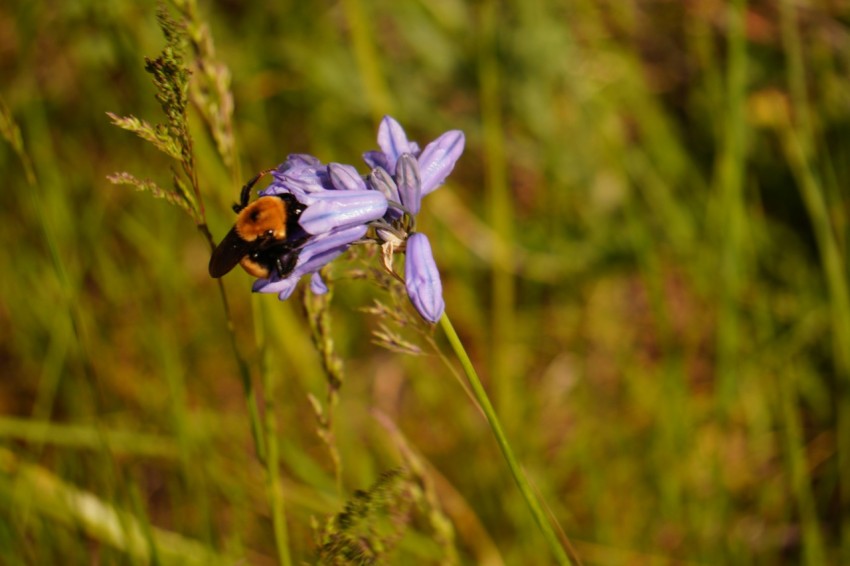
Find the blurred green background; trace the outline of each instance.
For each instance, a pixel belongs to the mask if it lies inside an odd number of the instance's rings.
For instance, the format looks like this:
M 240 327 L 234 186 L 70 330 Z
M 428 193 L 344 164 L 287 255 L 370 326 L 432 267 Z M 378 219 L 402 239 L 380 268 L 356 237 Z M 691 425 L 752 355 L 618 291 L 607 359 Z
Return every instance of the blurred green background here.
M 361 152 L 374 147 L 380 116 L 392 114 L 422 146 L 447 129 L 464 129 L 468 146 L 447 185 L 425 200 L 418 224 L 429 235 L 442 273 L 448 312 L 484 380 L 529 477 L 583 564 L 850 563 L 850 306 L 846 260 L 850 171 L 850 7 L 845 1 L 610 0 L 396 1 L 345 0 L 313 3 L 201 2 L 196 21 L 208 23 L 217 59 L 231 74 L 236 163 L 224 164 L 204 123 L 192 122 L 198 172 L 211 231 L 218 240 L 234 221 L 229 206 L 245 179 L 298 151 L 326 160 L 359 164 Z M 21 132 L 22 144 L 0 142 L 0 370 L 0 562 L 14 564 L 206 563 L 211 553 L 231 563 L 274 564 L 277 554 L 267 478 L 254 452 L 246 406 L 217 285 L 206 275 L 209 247 L 190 219 L 176 207 L 105 179 L 118 170 L 170 185 L 172 162 L 145 142 L 111 125 L 106 112 L 163 120 L 144 63 L 165 45 L 152 2 L 35 2 L 12 0 L 0 6 L 0 95 Z M 400 355 L 373 344 L 381 318 L 359 311 L 387 295 L 367 281 L 345 276 L 358 261 L 338 261 L 329 321 L 345 377 L 333 415 L 342 489 L 307 394 L 325 402 L 327 384 L 300 300 L 250 295 L 250 278 L 239 270 L 225 279 L 239 349 L 248 361 L 261 403 L 273 402 L 291 552 L 296 564 L 318 560 L 311 519 L 322 525 L 359 489 L 369 489 L 384 472 L 415 461 L 425 494 L 384 563 L 546 564 L 553 563 L 482 417 L 440 357 Z

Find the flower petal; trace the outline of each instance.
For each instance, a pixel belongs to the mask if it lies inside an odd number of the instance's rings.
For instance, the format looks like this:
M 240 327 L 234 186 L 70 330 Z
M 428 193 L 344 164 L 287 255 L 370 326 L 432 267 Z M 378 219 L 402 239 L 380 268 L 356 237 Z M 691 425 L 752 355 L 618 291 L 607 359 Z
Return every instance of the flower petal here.
M 398 158 L 404 153 L 412 153 L 412 149 L 403 128 L 396 120 L 389 116 L 385 116 L 380 125 L 378 131 L 378 143 L 386 157 L 387 163 L 387 171 L 391 174 L 395 174 L 396 163 Z
M 273 183 L 259 193 L 260 196 L 274 195 L 284 193 L 292 193 L 302 204 L 309 205 L 314 201 L 311 196 L 334 188 L 329 177 L 326 166 L 319 164 L 319 166 L 306 165 L 291 168 L 284 171 L 278 170 L 273 173 L 274 179 Z
M 388 167 L 386 155 L 382 151 L 372 150 L 363 153 L 363 160 L 371 169 L 380 168 L 387 169 Z
M 325 265 L 327 261 L 322 263 L 319 259 L 330 252 L 337 252 L 341 253 L 352 243 L 361 238 L 366 234 L 368 227 L 362 223 L 356 225 L 327 232 L 315 237 L 301 249 L 294 271 L 303 274 L 310 273 L 319 269 Z
M 328 175 L 334 188 L 338 190 L 367 190 L 367 185 L 354 166 L 336 163 L 330 163 L 327 168 Z
M 427 195 L 441 185 L 452 170 L 456 162 L 464 150 L 465 136 L 461 130 L 452 130 L 443 134 L 425 147 L 418 159 L 421 179 L 422 196 Z
M 300 216 L 299 223 L 306 232 L 313 235 L 317 235 L 331 230 L 369 222 L 382 217 L 387 209 L 387 199 L 382 193 L 372 190 L 348 190 L 344 191 L 329 191 L 311 194 L 312 201 Z
M 436 323 L 444 313 L 445 303 L 442 294 L 442 287 L 439 272 L 434 260 L 430 244 L 426 236 L 421 233 L 414 233 L 407 240 L 405 267 L 405 285 L 412 304 L 424 319 L 432 323 Z
M 367 184 L 372 190 L 376 190 L 384 194 L 388 201 L 388 209 L 384 217 L 388 221 L 392 222 L 402 217 L 403 213 L 398 207 L 401 203 L 399 192 L 395 181 L 385 169 L 379 167 L 374 169 L 367 178 Z
M 391 175 L 383 167 L 378 167 L 373 170 L 369 176 L 368 181 L 371 187 L 385 195 L 388 200 L 400 204 L 400 198 L 397 185 Z
M 321 295 L 327 293 L 329 289 L 326 284 L 319 272 L 314 272 L 311 278 L 310 287 L 312 292 L 317 295 Z
M 288 276 L 282 279 L 260 279 L 254 282 L 252 291 L 263 293 L 278 293 L 280 300 L 286 300 L 292 293 L 303 275 L 316 272 L 343 253 L 350 244 L 363 237 L 368 229 L 365 225 L 357 225 L 343 229 L 324 233 L 312 239 L 303 247 L 299 253 L 295 268 Z M 315 283 L 311 282 L 311 286 L 316 293 Z
M 419 167 L 416 158 L 410 154 L 405 153 L 398 159 L 396 178 L 398 189 L 402 204 L 413 214 L 418 214 L 421 202 L 421 184 Z
M 287 171 L 304 167 L 317 167 L 321 166 L 321 161 L 317 158 L 309 154 L 290 154 L 284 162 L 276 169 L 275 173 L 279 173 L 281 174 Z
M 300 279 L 300 276 L 291 275 L 283 279 L 277 280 L 260 279 L 255 281 L 252 288 L 253 292 L 266 293 L 277 293 L 280 300 L 286 300 L 292 293 L 295 289 Z

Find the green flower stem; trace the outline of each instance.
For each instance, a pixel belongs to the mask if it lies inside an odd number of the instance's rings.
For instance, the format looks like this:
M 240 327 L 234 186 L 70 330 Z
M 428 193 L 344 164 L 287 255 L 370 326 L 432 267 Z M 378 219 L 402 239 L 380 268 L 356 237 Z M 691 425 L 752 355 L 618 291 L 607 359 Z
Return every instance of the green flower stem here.
M 287 525 L 285 502 L 283 495 L 279 468 L 279 454 L 277 432 L 277 420 L 273 410 L 268 409 L 265 416 L 267 431 L 268 446 L 266 462 L 268 491 L 270 500 L 274 536 L 278 554 L 278 561 L 281 566 L 292 566 L 292 560 L 290 552 Z
M 278 377 L 274 370 L 267 338 L 270 325 L 268 312 L 262 308 L 260 301 L 255 296 L 253 302 L 255 321 L 255 336 L 259 352 L 265 402 L 264 421 L 267 446 L 266 456 L 267 488 L 271 510 L 273 530 L 278 554 L 278 562 L 280 566 L 292 566 L 292 560 L 290 552 L 285 502 L 283 495 L 279 465 L 279 427 L 275 403 L 278 396 Z
M 266 460 L 266 446 L 261 423 L 257 399 L 251 379 L 249 366 L 239 350 L 229 304 L 222 279 L 218 278 L 217 282 L 226 320 L 226 326 L 239 372 L 248 409 L 252 436 L 258 459 L 264 464 Z M 211 248 L 211 252 L 216 246 L 206 223 L 199 225 L 199 229 L 206 238 Z
M 521 492 L 529 509 L 532 514 L 558 563 L 562 565 L 569 565 L 571 562 L 564 548 L 544 512 L 541 504 L 531 487 L 511 448 L 488 396 L 466 352 L 447 315 L 443 314 L 440 323 L 467 377 L 474 395 L 486 417 L 517 485 Z

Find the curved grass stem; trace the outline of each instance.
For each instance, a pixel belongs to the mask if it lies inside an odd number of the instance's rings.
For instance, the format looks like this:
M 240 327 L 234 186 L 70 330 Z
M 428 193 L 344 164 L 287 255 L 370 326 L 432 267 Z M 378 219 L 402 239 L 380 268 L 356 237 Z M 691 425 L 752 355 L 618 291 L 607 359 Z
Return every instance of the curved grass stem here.
M 544 512 L 543 507 L 537 496 L 532 489 L 524 471 L 519 464 L 505 435 L 494 409 L 465 349 L 446 314 L 439 321 L 459 361 L 468 380 L 474 396 L 483 411 L 515 481 L 528 507 L 558 564 L 565 565 L 572 564 L 551 523 Z
M 266 474 L 267 490 L 271 511 L 273 531 L 277 550 L 278 565 L 283 566 L 291 566 L 292 562 L 287 525 L 286 507 L 281 483 L 279 448 L 279 425 L 277 415 L 276 401 L 279 396 L 278 388 L 279 384 L 278 376 L 272 368 L 276 366 L 271 358 L 272 353 L 267 341 L 268 332 L 271 327 L 267 311 L 263 310 L 259 300 L 253 300 L 255 323 L 255 337 L 260 356 L 260 363 L 265 402 L 264 419 L 266 447 Z
M 231 314 L 229 303 L 222 279 L 218 278 L 217 284 L 225 315 L 227 331 L 239 372 L 248 409 L 251 431 L 256 454 L 261 463 L 266 463 L 266 447 L 256 394 L 252 383 L 249 366 L 239 349 L 236 338 L 235 328 Z M 211 252 L 215 247 L 214 240 L 206 224 L 202 223 L 197 226 L 210 246 Z

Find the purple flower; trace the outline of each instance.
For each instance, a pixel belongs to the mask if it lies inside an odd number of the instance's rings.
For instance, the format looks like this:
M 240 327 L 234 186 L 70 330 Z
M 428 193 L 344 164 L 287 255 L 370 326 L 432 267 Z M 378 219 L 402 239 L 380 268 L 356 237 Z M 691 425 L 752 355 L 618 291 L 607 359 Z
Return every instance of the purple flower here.
M 325 165 L 311 155 L 293 154 L 272 173 L 274 180 L 260 195 L 290 194 L 304 207 L 297 220 L 300 246 L 285 257 L 288 271 L 283 277 L 276 273 L 269 279 L 258 279 L 252 288 L 255 292 L 276 293 L 282 301 L 291 295 L 303 275 L 311 275 L 311 288 L 317 295 L 328 291 L 318 271 L 355 243 L 367 237 L 382 243 L 386 268 L 392 269 L 392 255 L 395 250 L 405 249 L 405 286 L 412 304 L 425 320 L 434 323 L 440 319 L 445 308 L 440 277 L 428 238 L 424 234 L 415 232 L 415 217 L 420 211 L 422 198 L 444 183 L 464 149 L 465 137 L 460 130 L 447 131 L 420 151 L 419 145 L 409 140 L 402 126 L 389 115 L 382 120 L 378 132 L 379 151 L 367 151 L 363 157 L 372 170 L 365 180 L 353 166 L 335 163 Z
M 282 278 L 276 273 L 272 278 L 256 280 L 253 287 L 254 292 L 277 293 L 281 300 L 288 298 L 303 275 L 313 274 L 311 288 L 315 292 L 325 292 L 327 288 L 317 273 L 322 267 L 343 253 L 350 245 L 364 236 L 368 229 L 368 223 L 383 217 L 387 210 L 387 199 L 382 193 L 369 189 L 352 166 L 337 164 L 324 165 L 312 155 L 295 154 L 291 156 L 273 172 L 274 182 L 259 194 L 263 196 L 287 193 L 293 195 L 305 207 L 297 221 L 303 233 L 304 242 L 297 251 L 294 268 Z
M 331 231 L 357 225 L 364 225 L 383 216 L 387 209 L 387 201 L 383 194 L 370 190 L 350 190 L 346 191 L 328 191 L 311 195 L 308 206 L 301 215 L 299 223 L 308 234 L 317 235 Z
M 405 284 L 410 300 L 422 317 L 432 323 L 436 323 L 442 315 L 445 308 L 440 277 L 427 236 L 421 233 L 413 233 L 407 240 L 405 267 Z
M 297 154 L 288 158 L 278 169 L 273 172 L 274 182 L 258 194 L 262 196 L 286 193 L 291 194 L 306 207 L 299 219 L 299 224 L 308 234 L 317 235 L 331 230 L 369 222 L 382 217 L 387 210 L 387 201 L 384 195 L 368 188 L 365 183 L 351 166 L 332 163 L 326 166 L 311 156 Z
M 396 180 L 397 178 L 397 186 L 402 205 L 413 215 L 417 215 L 421 207 L 422 190 L 420 170 L 416 158 L 411 154 L 404 153 L 400 156 L 397 165 Z
M 380 168 L 386 171 L 400 188 L 398 165 L 400 158 L 406 154 L 414 157 L 418 169 L 420 198 L 432 192 L 441 185 L 452 171 L 456 162 L 462 153 L 465 145 L 465 136 L 461 130 L 449 130 L 430 143 L 420 152 L 418 144 L 408 141 L 406 134 L 398 122 L 391 117 L 385 116 L 379 127 L 378 141 L 381 151 L 370 151 L 363 154 L 364 161 L 374 169 Z M 412 203 L 403 204 L 408 209 Z M 418 201 L 415 206 L 419 206 Z
M 283 278 L 259 279 L 253 283 L 253 291 L 263 293 L 277 293 L 280 300 L 286 300 L 291 295 L 303 275 L 312 274 L 311 289 L 315 292 L 325 293 L 327 289 L 318 273 L 321 268 L 345 252 L 350 245 L 364 236 L 367 230 L 367 225 L 356 225 L 345 228 L 330 231 L 311 238 L 300 250 L 293 270 Z
M 376 233 L 391 250 L 406 238 L 406 252 L 405 275 L 406 286 L 411 302 L 423 318 L 433 323 L 440 319 L 445 307 L 440 278 L 428 239 L 425 235 L 413 232 L 415 216 L 421 210 L 421 199 L 444 183 L 464 149 L 465 139 L 463 132 L 456 130 L 446 132 L 420 150 L 417 144 L 408 140 L 405 131 L 397 121 L 387 115 L 382 121 L 378 133 L 378 141 L 381 151 L 371 151 L 364 154 L 364 161 L 373 168 L 366 182 L 376 192 L 383 194 L 389 200 L 389 207 L 383 218 L 384 224 L 376 229 Z

